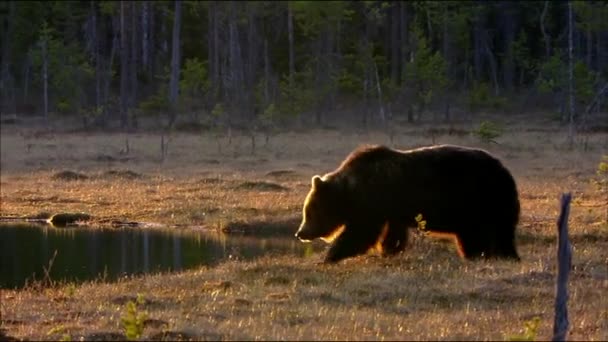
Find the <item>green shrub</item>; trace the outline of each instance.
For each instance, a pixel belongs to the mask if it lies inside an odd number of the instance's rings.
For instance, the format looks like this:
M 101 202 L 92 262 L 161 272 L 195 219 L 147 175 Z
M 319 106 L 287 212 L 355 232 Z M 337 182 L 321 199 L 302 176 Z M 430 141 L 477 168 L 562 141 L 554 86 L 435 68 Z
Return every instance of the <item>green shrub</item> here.
M 486 142 L 492 142 L 496 143 L 495 139 L 502 135 L 503 131 L 500 126 L 490 121 L 482 121 L 477 129 L 473 130 L 473 134 L 478 137 L 481 141 Z
M 535 341 L 537 336 L 538 330 L 540 323 L 540 317 L 534 317 L 534 318 L 524 323 L 524 330 L 523 334 L 508 335 L 506 338 L 507 341 Z
M 136 302 L 130 301 L 126 303 L 125 307 L 125 311 L 121 319 L 122 325 L 124 329 L 127 340 L 138 340 L 142 336 L 144 328 L 144 323 L 147 318 L 147 312 L 139 312 L 138 305 L 144 304 L 144 300 L 142 296 L 138 294 Z

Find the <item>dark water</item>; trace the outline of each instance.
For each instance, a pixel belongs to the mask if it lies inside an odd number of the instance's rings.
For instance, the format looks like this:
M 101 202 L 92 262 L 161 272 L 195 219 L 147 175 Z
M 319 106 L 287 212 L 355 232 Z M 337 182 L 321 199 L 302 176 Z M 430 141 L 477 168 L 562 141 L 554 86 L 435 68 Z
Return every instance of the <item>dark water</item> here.
M 202 265 L 213 265 L 231 258 L 249 260 L 262 256 L 291 254 L 298 257 L 302 257 L 310 253 L 313 246 L 299 242 L 294 236 L 257 238 L 249 236 L 228 236 L 218 233 L 126 228 L 117 229 L 83 228 L 55 228 L 44 226 L 22 225 L 0 225 L 0 288 L 18 288 L 33 280 L 41 280 L 45 278 L 44 268 L 48 268 L 52 259 L 49 275 L 51 280 L 80 282 L 87 280 L 100 279 L 113 280 L 122 276 L 162 271 L 177 271 L 196 267 Z

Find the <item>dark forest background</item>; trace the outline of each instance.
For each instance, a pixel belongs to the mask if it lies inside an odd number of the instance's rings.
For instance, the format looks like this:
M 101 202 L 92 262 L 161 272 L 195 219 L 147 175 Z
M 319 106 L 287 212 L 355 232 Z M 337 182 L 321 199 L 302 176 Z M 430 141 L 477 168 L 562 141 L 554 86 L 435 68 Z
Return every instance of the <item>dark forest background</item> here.
M 0 4 L 1 25 L 0 108 L 3 115 L 38 116 L 51 121 L 70 117 L 90 128 L 133 128 L 145 121 L 164 126 L 178 124 L 205 127 L 224 125 L 258 126 L 299 124 L 312 127 L 341 122 L 359 126 L 382 125 L 401 118 L 404 122 L 446 122 L 469 119 L 482 111 L 508 116 L 517 113 L 545 113 L 565 123 L 598 124 L 605 119 L 608 70 L 608 1 L 167 1 L 5 1 Z

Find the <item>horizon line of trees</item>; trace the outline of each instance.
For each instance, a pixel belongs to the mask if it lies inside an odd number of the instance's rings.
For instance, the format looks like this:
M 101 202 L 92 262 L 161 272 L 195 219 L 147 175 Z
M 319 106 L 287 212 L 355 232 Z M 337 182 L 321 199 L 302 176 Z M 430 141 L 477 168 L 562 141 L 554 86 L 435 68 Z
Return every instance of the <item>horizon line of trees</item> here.
M 0 3 L 0 112 L 74 116 L 103 127 L 116 120 L 123 128 L 134 125 L 138 117 L 162 116 L 172 123 L 179 117 L 190 117 L 195 120 L 254 121 L 278 122 L 294 118 L 321 125 L 332 112 L 355 108 L 350 115 L 357 123 L 384 122 L 397 115 L 405 115 L 410 123 L 419 120 L 430 111 L 445 113 L 442 117 L 450 121 L 456 106 L 472 113 L 481 110 L 505 110 L 517 102 L 525 106 L 541 105 L 567 121 L 569 82 L 573 84 L 576 120 L 605 108 L 608 69 L 608 2 L 601 1 L 260 1 L 7 1 Z M 570 6 L 573 23 L 569 23 Z

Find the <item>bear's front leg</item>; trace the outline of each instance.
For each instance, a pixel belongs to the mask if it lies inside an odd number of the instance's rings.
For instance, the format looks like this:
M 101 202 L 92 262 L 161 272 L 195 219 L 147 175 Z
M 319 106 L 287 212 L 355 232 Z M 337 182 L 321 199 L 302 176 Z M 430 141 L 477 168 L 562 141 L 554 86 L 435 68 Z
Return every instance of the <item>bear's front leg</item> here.
M 396 221 L 389 221 L 387 224 L 387 231 L 383 241 L 381 241 L 382 249 L 383 256 L 392 256 L 404 251 L 406 247 L 408 240 L 408 233 L 407 226 Z
M 325 263 L 335 263 L 341 260 L 358 255 L 364 254 L 377 242 L 382 227 L 382 223 L 371 224 L 373 223 L 361 224 L 347 224 L 343 232 L 335 239 L 324 260 Z

